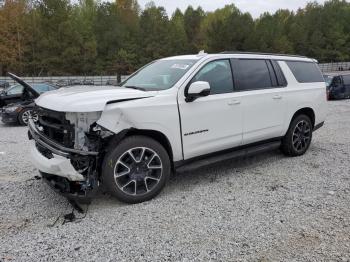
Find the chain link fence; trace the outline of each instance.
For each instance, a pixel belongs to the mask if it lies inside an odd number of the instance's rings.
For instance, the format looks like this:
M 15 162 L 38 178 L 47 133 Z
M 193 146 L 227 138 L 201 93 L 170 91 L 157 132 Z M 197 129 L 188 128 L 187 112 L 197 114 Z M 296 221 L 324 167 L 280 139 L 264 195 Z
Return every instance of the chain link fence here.
M 350 62 L 337 62 L 333 63 L 325 63 L 319 64 L 321 71 L 326 73 L 327 72 L 331 72 L 346 71 L 350 71 Z

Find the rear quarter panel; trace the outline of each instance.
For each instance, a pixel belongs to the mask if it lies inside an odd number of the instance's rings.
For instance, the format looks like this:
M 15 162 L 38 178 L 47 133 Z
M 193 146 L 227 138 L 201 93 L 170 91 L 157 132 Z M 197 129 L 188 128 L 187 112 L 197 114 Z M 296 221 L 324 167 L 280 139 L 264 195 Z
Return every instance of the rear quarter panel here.
M 294 115 L 297 111 L 303 108 L 310 108 L 314 110 L 315 116 L 315 125 L 319 124 L 325 121 L 328 109 L 326 86 L 325 82 L 305 83 L 299 83 L 296 79 L 286 63 L 283 61 L 278 61 L 283 71 L 287 81 L 288 85 L 285 89 L 285 103 L 287 103 L 286 118 L 285 124 L 283 130 L 283 135 L 285 135 L 288 130 L 289 126 Z

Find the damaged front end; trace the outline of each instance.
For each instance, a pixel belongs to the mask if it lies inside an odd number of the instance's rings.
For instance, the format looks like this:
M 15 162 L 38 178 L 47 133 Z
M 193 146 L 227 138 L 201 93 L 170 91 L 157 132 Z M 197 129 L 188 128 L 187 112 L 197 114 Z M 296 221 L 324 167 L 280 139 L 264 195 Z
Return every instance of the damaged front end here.
M 95 194 L 100 184 L 99 174 L 104 153 L 103 152 L 104 146 L 114 134 L 98 126 L 95 122 L 101 117 L 101 112 L 77 113 L 68 113 L 52 111 L 38 106 L 35 111 L 38 113 L 39 119 L 37 123 L 29 119 L 29 138 L 35 142 L 32 145 L 31 154 L 33 163 L 39 170 L 43 177 L 54 190 L 71 199 L 80 200 L 92 198 Z

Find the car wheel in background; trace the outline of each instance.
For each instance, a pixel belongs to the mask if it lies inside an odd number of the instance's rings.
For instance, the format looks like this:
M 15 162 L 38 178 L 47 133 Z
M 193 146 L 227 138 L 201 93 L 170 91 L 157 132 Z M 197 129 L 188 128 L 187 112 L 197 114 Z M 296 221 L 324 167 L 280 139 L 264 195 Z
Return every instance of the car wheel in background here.
M 38 121 L 38 116 L 36 112 L 31 109 L 27 108 L 29 109 L 25 109 L 20 112 L 18 118 L 19 123 L 24 126 L 28 124 L 29 119 L 31 116 L 35 123 L 36 122 Z

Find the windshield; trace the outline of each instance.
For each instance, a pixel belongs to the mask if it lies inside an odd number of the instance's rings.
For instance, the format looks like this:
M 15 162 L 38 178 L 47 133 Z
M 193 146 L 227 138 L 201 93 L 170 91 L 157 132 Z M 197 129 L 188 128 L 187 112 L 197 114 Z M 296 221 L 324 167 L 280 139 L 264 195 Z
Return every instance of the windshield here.
M 43 83 L 41 84 L 35 84 L 31 86 L 36 90 L 36 91 L 40 93 L 45 93 L 43 92 L 55 90 L 57 89 L 52 86 L 48 84 Z
M 180 80 L 180 78 L 199 60 L 177 60 L 159 60 L 152 63 L 140 70 L 135 75 L 131 77 L 121 84 L 122 87 L 141 89 L 145 91 L 155 91 L 169 89 Z
M 35 90 L 40 93 L 43 93 L 49 91 L 56 90 L 56 88 L 55 87 L 45 83 L 40 83 L 38 84 L 30 84 L 33 88 Z M 22 94 L 23 92 L 24 87 L 22 85 L 18 84 L 5 89 L 5 90 L 9 96 L 10 95 Z
M 332 82 L 334 77 L 333 76 L 325 75 L 324 74 L 325 83 L 326 81 L 326 86 L 329 87 L 330 86 Z

